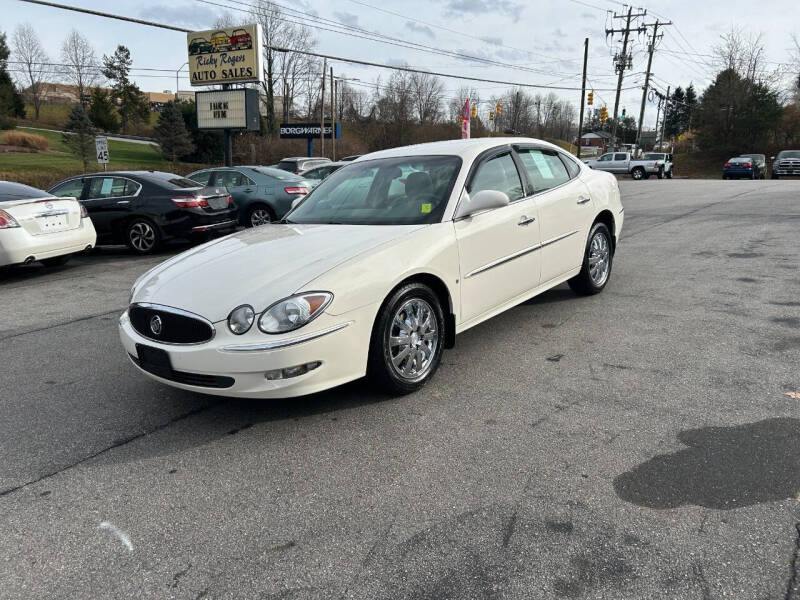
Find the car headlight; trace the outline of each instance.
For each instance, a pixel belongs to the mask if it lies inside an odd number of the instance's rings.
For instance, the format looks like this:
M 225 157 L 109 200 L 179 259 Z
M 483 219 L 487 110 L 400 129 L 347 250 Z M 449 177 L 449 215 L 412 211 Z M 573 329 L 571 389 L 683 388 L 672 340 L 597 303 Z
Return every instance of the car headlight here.
M 237 335 L 241 335 L 249 331 L 255 319 L 255 311 L 250 305 L 243 305 L 234 309 L 230 314 L 228 318 L 228 326 L 231 332 Z
M 283 333 L 297 329 L 308 323 L 321 314 L 334 298 L 330 292 L 309 292 L 287 298 L 272 305 L 261 315 L 258 324 L 259 329 L 264 333 L 273 334 Z
M 128 305 L 129 305 L 132 303 L 133 299 L 136 289 L 136 285 L 134 284 L 131 288 L 129 296 Z

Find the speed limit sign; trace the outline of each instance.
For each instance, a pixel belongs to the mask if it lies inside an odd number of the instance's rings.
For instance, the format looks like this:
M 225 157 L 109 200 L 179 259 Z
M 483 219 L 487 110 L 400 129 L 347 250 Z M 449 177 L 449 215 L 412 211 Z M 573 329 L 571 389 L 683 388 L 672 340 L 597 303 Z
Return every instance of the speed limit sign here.
M 95 138 L 96 150 L 97 162 L 104 165 L 109 163 L 109 159 L 108 142 L 106 137 L 99 137 L 99 136 Z

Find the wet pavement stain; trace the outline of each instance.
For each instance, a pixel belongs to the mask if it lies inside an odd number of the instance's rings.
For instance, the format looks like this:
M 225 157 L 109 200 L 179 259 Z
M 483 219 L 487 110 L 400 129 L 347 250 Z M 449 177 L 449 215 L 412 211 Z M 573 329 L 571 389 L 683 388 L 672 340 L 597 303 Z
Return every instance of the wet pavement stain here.
M 744 252 L 740 253 L 728 253 L 727 256 L 731 258 L 745 259 L 756 258 L 764 255 L 760 253 L 750 252 Z
M 800 328 L 800 318 L 794 317 L 774 317 L 769 320 L 774 323 L 787 326 L 793 328 Z
M 679 432 L 678 439 L 688 447 L 674 453 L 656 456 L 614 479 L 613 485 L 618 496 L 628 502 L 648 508 L 665 509 L 694 505 L 721 510 L 726 510 L 795 497 L 800 485 L 800 420 L 791 418 L 775 418 L 754 423 L 728 427 L 709 427 Z

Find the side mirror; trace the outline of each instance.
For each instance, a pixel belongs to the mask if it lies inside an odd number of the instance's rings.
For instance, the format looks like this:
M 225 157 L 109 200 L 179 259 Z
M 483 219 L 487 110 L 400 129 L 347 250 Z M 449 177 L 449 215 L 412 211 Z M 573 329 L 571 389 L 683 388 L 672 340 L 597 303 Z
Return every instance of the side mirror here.
M 302 200 L 303 200 L 305 196 L 299 196 L 292 201 L 291 205 L 291 209 L 293 209 L 298 205 L 299 205 Z
M 495 190 L 482 190 L 477 192 L 471 196 L 465 190 L 462 195 L 457 211 L 454 218 L 457 219 L 469 216 L 482 211 L 508 206 L 510 201 L 508 196 L 503 192 Z

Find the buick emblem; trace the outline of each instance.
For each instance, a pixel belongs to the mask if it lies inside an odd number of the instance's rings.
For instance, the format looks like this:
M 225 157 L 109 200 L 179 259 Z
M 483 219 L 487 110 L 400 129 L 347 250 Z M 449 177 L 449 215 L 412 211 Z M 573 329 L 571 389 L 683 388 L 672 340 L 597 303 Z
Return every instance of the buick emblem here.
M 163 326 L 162 321 L 159 315 L 156 315 L 151 318 L 150 323 L 150 328 L 153 334 L 157 336 L 162 332 L 162 328 Z

